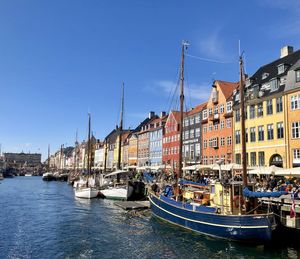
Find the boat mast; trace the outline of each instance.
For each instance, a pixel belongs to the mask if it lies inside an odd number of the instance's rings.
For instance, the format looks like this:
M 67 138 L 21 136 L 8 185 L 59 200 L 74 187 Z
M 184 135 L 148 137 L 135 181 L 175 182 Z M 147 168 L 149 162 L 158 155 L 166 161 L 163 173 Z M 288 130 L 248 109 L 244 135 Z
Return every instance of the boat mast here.
M 118 150 L 118 154 L 117 169 L 120 170 L 121 168 L 121 147 L 122 137 L 123 125 L 123 121 L 124 105 L 124 83 L 123 81 L 122 88 L 122 92 L 121 109 L 120 123 L 119 128 L 119 137 Z M 118 176 L 118 180 L 119 182 L 119 178 Z M 118 175 L 119 177 L 119 174 Z
M 78 128 L 76 131 L 75 149 L 73 150 L 75 151 L 74 156 L 74 173 L 76 172 L 77 166 L 77 152 L 78 138 Z
M 243 181 L 243 187 L 247 187 L 248 184 L 247 179 L 247 170 L 246 151 L 246 147 L 245 128 L 245 111 L 244 92 L 245 77 L 244 72 L 244 65 L 242 56 L 241 54 L 239 59 L 240 69 L 240 94 L 241 114 L 241 134 L 242 154 L 242 161 Z
M 184 96 L 184 58 L 185 50 L 189 44 L 188 43 L 187 41 L 183 41 L 182 44 L 181 63 L 181 67 L 180 86 L 180 124 L 179 129 L 180 129 L 179 148 L 179 169 L 178 173 L 177 178 L 181 178 L 182 176 L 182 155 L 183 135 L 183 122 Z
M 107 158 L 107 146 L 108 142 L 107 138 L 105 138 L 104 147 L 105 150 L 103 151 L 105 151 L 104 156 L 104 169 L 103 169 L 105 174 L 106 170 Z
M 48 173 L 50 170 L 50 144 L 48 144 Z
M 91 138 L 90 140 L 91 136 L 90 137 L 91 133 L 91 116 L 89 112 L 88 117 L 89 117 L 88 124 L 88 147 L 87 162 L 88 175 L 90 175 L 91 164 L 90 160 L 91 144 Z

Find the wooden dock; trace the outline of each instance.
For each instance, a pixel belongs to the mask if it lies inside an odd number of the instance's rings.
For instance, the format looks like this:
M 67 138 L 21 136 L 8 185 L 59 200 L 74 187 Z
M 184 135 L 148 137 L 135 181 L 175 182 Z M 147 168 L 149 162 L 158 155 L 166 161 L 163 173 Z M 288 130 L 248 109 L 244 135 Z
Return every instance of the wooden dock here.
M 140 210 L 149 209 L 150 207 L 150 202 L 148 201 L 119 201 L 114 203 L 115 205 L 120 207 L 124 209 L 125 210 Z

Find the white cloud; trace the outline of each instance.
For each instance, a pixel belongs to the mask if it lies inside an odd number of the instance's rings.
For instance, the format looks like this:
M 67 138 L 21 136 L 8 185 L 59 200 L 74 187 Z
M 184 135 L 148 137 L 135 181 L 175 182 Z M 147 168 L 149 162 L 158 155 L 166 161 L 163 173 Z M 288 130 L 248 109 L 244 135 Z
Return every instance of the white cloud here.
M 200 53 L 206 57 L 213 59 L 217 59 L 221 61 L 225 60 L 229 58 L 228 55 L 224 49 L 224 45 L 222 40 L 220 36 L 219 29 L 217 29 L 207 36 L 202 38 L 199 42 L 198 46 Z
M 196 100 L 203 101 L 207 100 L 210 94 L 209 85 L 211 84 L 207 83 L 204 83 L 198 84 L 192 83 L 194 84 L 187 84 L 185 88 L 185 96 L 188 98 Z M 166 95 L 170 96 L 170 94 L 174 95 L 173 94 L 177 87 L 177 83 L 167 80 L 163 80 L 155 82 L 156 88 L 161 89 L 164 93 Z

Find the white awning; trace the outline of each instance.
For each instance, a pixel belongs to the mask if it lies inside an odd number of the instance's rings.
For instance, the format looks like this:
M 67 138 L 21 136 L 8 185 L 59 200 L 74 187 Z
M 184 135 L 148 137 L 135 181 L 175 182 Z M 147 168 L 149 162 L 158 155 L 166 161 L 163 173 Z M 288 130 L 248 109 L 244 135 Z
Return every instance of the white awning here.
M 275 172 L 275 175 L 280 176 L 294 176 L 299 177 L 300 175 L 300 167 L 294 167 L 296 168 L 282 169 Z
M 274 166 L 273 164 L 272 166 L 266 167 L 263 166 L 257 167 L 255 169 L 248 171 L 248 174 L 267 175 L 274 174 L 276 174 L 274 173 L 280 170 L 282 170 L 282 168 Z

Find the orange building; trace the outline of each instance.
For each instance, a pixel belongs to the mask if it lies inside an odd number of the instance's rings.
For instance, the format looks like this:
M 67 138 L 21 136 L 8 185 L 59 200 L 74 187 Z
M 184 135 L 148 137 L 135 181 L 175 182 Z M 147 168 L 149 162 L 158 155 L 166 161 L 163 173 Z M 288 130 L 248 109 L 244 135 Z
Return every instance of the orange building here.
M 202 111 L 202 164 L 211 164 L 215 163 L 221 159 L 226 163 L 231 163 L 233 160 L 233 127 L 232 94 L 234 90 L 238 87 L 238 83 L 234 83 L 217 80 L 215 80 L 212 86 L 211 94 L 207 104 L 207 108 Z

